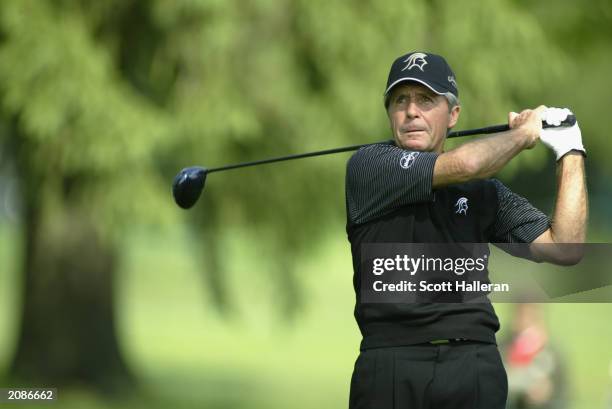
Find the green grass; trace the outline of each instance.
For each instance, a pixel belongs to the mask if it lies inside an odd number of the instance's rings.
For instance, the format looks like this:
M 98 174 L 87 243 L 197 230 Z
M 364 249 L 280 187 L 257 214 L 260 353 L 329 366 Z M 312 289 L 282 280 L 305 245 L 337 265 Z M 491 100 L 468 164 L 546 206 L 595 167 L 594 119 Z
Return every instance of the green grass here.
M 223 319 L 211 306 L 194 254 L 199 254 L 193 243 L 189 245 L 181 230 L 159 234 L 149 231 L 135 231 L 126 244 L 128 250 L 117 284 L 118 329 L 121 343 L 129 363 L 141 381 L 144 390 L 132 397 L 119 401 L 105 400 L 90 392 L 82 390 L 60 390 L 61 408 L 250 408 L 335 408 L 347 406 L 350 377 L 360 338 L 353 316 L 352 268 L 349 248 L 342 228 L 338 227 L 311 257 L 295 261 L 308 301 L 306 309 L 300 312 L 293 324 L 288 324 L 277 318 L 274 288 L 255 247 L 246 245 L 258 239 L 242 231 L 230 231 L 223 245 L 229 257 L 228 279 L 238 315 L 230 320 Z M 555 341 L 567 355 L 573 386 L 576 409 L 601 408 L 609 384 L 608 366 L 612 356 L 612 328 L 609 324 L 612 313 L 612 304 L 551 304 L 546 306 L 548 321 Z M 13 348 L 17 298 L 17 269 L 15 231 L 0 228 L 0 256 L 3 261 L 0 270 L 0 368 L 6 366 Z M 498 304 L 496 308 L 503 324 L 509 323 L 510 304 Z
M 8 224 L 0 224 L 0 368 L 5 367 L 9 361 L 15 342 L 15 333 L 17 325 L 18 315 L 18 264 L 20 256 L 20 236 L 17 234 L 16 225 Z
M 274 318 L 271 277 L 263 271 L 257 271 L 256 252 L 240 251 L 241 257 L 234 258 L 228 270 L 234 272 L 228 279 L 240 317 L 228 323 L 211 310 L 195 263 L 181 254 L 170 257 L 161 254 L 158 259 L 149 251 L 157 245 L 142 238 L 135 250 L 124 279 L 121 305 L 124 312 L 122 326 L 126 341 L 125 346 L 138 372 L 157 380 L 164 378 L 164 373 L 181 373 L 186 376 L 228 379 L 240 384 L 240 388 L 225 388 L 221 395 L 228 393 L 239 396 L 242 390 L 246 391 L 250 407 L 346 407 L 348 395 L 348 384 L 359 341 L 358 329 L 352 318 L 353 299 L 350 255 L 346 246 L 337 243 L 313 262 L 306 261 L 297 264 L 310 303 L 292 326 Z M 237 252 L 240 245 L 228 243 L 228 253 Z M 142 317 L 155 315 L 156 326 Z M 151 297 L 157 300 L 154 306 L 150 302 Z M 151 273 L 156 268 L 164 273 Z M 346 257 L 335 257 L 343 252 Z M 155 342 L 142 342 L 154 338 Z

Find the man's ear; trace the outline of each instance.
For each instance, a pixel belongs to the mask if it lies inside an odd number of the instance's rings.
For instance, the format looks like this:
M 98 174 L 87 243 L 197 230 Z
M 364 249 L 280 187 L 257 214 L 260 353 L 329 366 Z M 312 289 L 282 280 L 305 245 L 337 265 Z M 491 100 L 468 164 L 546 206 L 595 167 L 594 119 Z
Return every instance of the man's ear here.
M 448 128 L 451 128 L 455 126 L 458 120 L 460 113 L 461 109 L 461 105 L 457 105 L 452 108 L 452 109 L 449 114 L 449 121 Z

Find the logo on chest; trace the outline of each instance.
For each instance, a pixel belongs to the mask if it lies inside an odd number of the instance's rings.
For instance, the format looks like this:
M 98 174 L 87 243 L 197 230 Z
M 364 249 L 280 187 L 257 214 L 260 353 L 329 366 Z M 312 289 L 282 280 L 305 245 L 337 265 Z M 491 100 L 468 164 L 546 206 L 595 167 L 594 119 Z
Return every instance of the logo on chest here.
M 460 214 L 467 215 L 468 207 L 468 200 L 466 197 L 462 197 L 457 200 L 457 201 L 454 206 L 455 208 L 455 212 L 456 214 Z

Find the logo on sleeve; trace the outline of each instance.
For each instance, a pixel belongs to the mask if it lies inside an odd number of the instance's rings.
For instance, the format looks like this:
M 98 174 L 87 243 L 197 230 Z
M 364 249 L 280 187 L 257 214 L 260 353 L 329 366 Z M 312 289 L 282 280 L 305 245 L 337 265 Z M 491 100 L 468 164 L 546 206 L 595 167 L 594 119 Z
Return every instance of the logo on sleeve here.
M 458 214 L 462 214 L 466 215 L 467 214 L 468 206 L 468 199 L 464 197 L 460 197 L 457 201 L 455 205 L 456 209 L 455 213 Z
M 420 152 L 403 152 L 401 157 L 400 160 L 400 167 L 404 169 L 407 169 L 411 167 L 414 163 L 416 159 Z
M 408 64 L 400 71 L 403 71 L 407 69 L 410 70 L 415 67 L 419 68 L 422 71 L 424 71 L 424 66 L 429 63 L 427 63 L 426 59 L 424 59 L 428 56 L 424 53 L 412 53 L 406 60 L 402 61 Z

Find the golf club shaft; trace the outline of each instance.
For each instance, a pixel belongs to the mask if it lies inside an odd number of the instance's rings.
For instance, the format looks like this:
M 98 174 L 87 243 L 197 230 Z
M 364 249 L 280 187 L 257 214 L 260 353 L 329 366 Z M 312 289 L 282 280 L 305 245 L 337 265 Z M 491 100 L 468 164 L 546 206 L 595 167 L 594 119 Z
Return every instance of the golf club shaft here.
M 379 142 L 344 147 L 299 154 L 267 159 L 241 163 L 213 168 L 208 169 L 207 172 L 209 173 L 228 170 L 245 167 L 277 162 L 310 157 L 344 152 L 349 151 L 354 151 L 359 149 L 362 147 L 387 142 L 385 141 Z
M 229 165 L 208 169 L 208 173 L 223 171 L 245 167 L 254 166 L 264 164 L 311 157 L 357 150 L 363 147 L 383 143 L 388 143 L 388 140 L 379 142 L 357 145 L 325 150 L 311 152 L 280 157 L 260 160 Z M 488 134 L 508 131 L 510 128 L 508 124 L 502 124 L 486 127 L 450 132 L 447 137 L 451 138 L 482 134 Z M 564 120 L 561 126 L 570 126 L 576 123 L 575 116 L 571 115 Z M 544 122 L 543 123 L 543 128 L 555 127 Z
M 450 132 L 447 137 L 448 138 L 460 137 L 481 134 L 487 134 L 503 132 L 510 130 L 509 124 L 502 124 L 482 128 L 478 128 L 466 130 Z M 576 119 L 575 115 L 568 115 L 566 119 L 562 121 L 560 125 L 551 125 L 544 121 L 542 123 L 542 128 L 548 128 L 566 126 L 572 126 L 576 123 Z
M 447 135 L 447 138 L 451 138 L 467 136 L 482 134 L 487 134 L 503 132 L 507 131 L 510 129 L 508 124 L 503 124 L 501 125 L 496 125 L 482 128 L 478 128 L 459 131 L 455 131 L 451 132 Z

